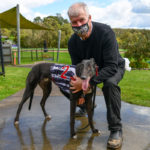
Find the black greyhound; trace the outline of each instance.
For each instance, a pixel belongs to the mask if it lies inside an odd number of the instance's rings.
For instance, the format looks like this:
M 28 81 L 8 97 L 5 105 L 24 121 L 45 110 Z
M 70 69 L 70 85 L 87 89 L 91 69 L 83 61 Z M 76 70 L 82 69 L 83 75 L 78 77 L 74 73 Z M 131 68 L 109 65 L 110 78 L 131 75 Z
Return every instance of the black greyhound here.
M 45 109 L 45 103 L 51 92 L 52 88 L 52 82 L 53 80 L 55 84 L 55 82 L 52 75 L 52 71 L 49 69 L 56 64 L 50 63 L 43 63 L 35 65 L 29 73 L 26 80 L 26 87 L 24 92 L 23 97 L 19 105 L 14 122 L 15 126 L 19 124 L 19 116 L 24 103 L 26 102 L 28 98 L 30 98 L 29 111 L 31 108 L 31 106 L 35 88 L 39 84 L 43 91 L 43 96 L 40 104 L 46 119 L 51 119 L 51 118 L 47 113 Z M 69 93 L 65 91 L 60 88 L 60 90 L 70 101 L 70 133 L 72 138 L 76 138 L 77 137 L 75 133 L 74 127 L 75 121 L 75 112 L 77 104 L 78 99 L 83 96 L 84 96 L 86 108 L 88 116 L 89 123 L 93 133 L 100 133 L 99 130 L 95 129 L 94 125 L 93 124 L 92 97 L 94 93 L 94 88 L 95 87 L 91 86 L 89 92 L 86 94 L 84 94 L 83 90 L 77 93 L 73 94 L 71 90 L 70 93 Z M 96 72 L 95 62 L 94 59 L 87 59 L 89 60 L 84 60 L 76 66 L 75 73 L 76 71 L 76 75 L 82 79 L 82 87 L 85 91 L 88 87 L 88 83 L 90 79 Z M 62 74 L 64 78 L 67 70 L 65 70 Z M 56 74 L 59 73 L 57 69 Z

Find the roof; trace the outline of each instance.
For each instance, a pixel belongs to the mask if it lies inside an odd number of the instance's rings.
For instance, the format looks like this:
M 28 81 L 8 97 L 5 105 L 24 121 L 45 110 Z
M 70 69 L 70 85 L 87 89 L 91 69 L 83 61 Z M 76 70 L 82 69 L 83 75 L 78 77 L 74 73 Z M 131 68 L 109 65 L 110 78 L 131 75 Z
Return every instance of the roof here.
M 0 13 L 0 27 L 3 28 L 17 28 L 17 17 L 16 13 L 17 11 L 16 7 L 13 8 L 8 10 L 2 13 Z M 30 29 L 45 30 L 50 30 L 47 28 L 43 27 L 28 20 L 23 16 L 20 13 L 20 28 L 23 29 Z

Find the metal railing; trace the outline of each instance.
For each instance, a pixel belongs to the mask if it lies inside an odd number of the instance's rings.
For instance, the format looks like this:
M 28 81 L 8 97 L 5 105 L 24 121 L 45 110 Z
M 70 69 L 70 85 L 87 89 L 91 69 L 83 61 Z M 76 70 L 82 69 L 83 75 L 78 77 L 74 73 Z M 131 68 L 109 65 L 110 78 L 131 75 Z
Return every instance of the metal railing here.
M 47 49 L 46 51 L 42 48 L 33 48 L 31 49 L 21 49 L 21 64 L 24 63 L 29 63 L 35 61 L 51 60 L 52 62 L 54 59 L 54 49 Z M 15 55 L 17 60 L 18 59 L 17 50 L 12 50 L 13 61 L 14 63 L 14 57 Z M 15 54 L 16 52 L 16 56 Z

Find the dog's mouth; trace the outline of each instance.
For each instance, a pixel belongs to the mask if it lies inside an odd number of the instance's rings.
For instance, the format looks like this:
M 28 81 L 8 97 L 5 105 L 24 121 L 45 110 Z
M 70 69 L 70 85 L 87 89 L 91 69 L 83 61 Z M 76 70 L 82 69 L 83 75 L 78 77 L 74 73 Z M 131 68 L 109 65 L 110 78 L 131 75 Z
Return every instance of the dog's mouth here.
M 86 79 L 82 80 L 82 90 L 85 91 L 88 89 L 90 77 L 89 77 Z

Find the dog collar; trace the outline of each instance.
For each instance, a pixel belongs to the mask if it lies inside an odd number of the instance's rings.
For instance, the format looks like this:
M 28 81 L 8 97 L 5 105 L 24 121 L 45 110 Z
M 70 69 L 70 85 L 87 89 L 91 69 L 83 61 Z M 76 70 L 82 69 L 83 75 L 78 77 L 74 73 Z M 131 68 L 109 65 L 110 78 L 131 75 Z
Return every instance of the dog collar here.
M 96 64 L 96 76 L 98 76 L 98 66 Z

